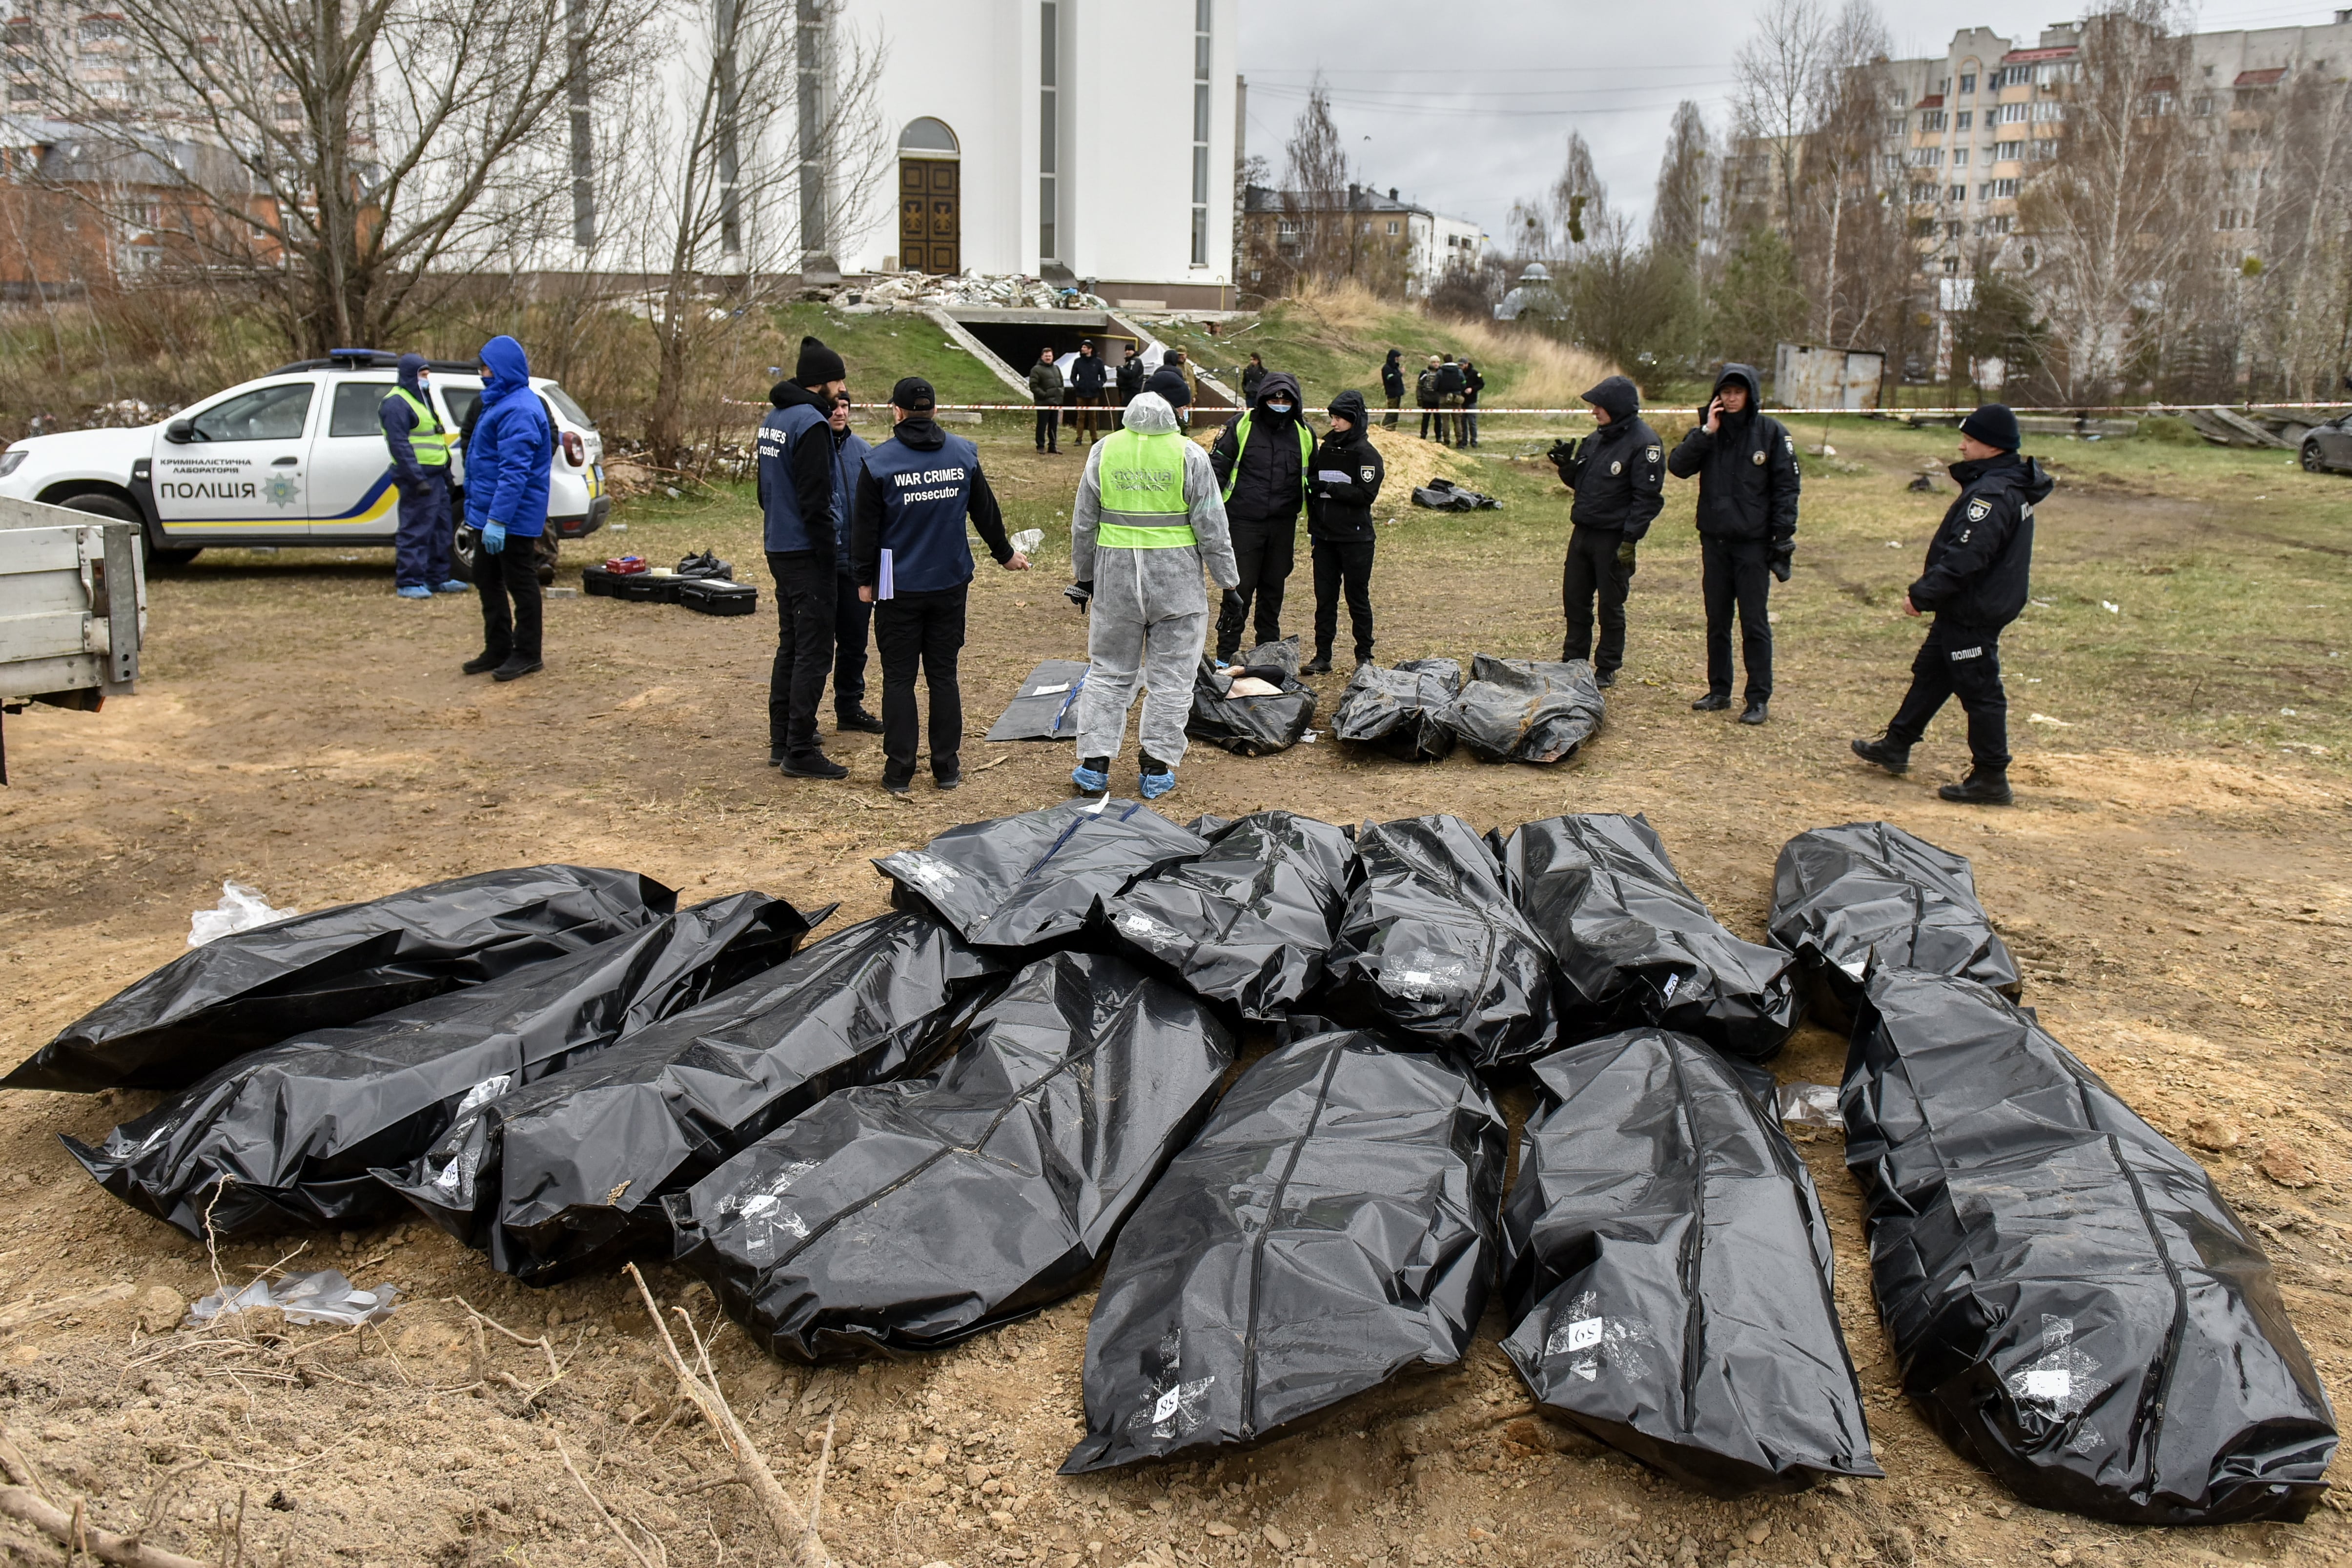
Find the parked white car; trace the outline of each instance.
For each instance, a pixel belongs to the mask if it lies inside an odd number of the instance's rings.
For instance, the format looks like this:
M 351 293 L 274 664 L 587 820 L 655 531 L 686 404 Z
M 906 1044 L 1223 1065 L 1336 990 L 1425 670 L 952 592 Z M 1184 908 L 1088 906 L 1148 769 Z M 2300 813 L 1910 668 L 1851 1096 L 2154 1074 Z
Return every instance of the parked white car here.
M 58 433 L 20 440 L 0 454 L 0 496 L 47 503 L 142 525 L 151 563 L 166 566 L 192 560 L 205 546 L 341 546 L 390 543 L 396 529 L 398 499 L 377 408 L 394 386 L 397 356 L 376 350 L 341 350 L 326 359 L 296 362 L 197 402 L 156 425 Z M 582 538 L 603 527 L 610 508 L 601 469 L 602 440 L 589 415 L 551 379 L 532 379 L 556 434 L 549 501 L 551 532 L 562 538 Z M 431 361 L 428 390 L 437 413 L 453 431 L 460 428 L 480 397 L 481 378 L 471 363 Z M 462 455 L 453 455 L 453 483 L 463 485 Z

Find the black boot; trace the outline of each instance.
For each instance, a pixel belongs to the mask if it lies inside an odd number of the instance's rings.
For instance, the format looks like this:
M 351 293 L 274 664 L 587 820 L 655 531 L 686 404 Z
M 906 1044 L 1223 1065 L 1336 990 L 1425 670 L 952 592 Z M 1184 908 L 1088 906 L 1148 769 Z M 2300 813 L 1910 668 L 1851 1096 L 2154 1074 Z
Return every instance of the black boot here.
M 1909 766 L 1910 747 L 1883 737 L 1878 738 L 1856 738 L 1852 743 L 1853 753 L 1864 760 L 1882 768 L 1892 774 L 1899 776 L 1906 772 Z
M 1768 721 L 1768 703 L 1766 699 L 1755 698 L 1748 702 L 1738 719 L 1739 724 L 1759 727 Z
M 1959 803 L 2003 806 L 2012 804 L 2014 798 L 2004 769 L 1993 769 L 1975 767 L 1961 783 L 1943 785 L 1938 790 L 1939 797 L 1946 800 Z
M 463 664 L 461 670 L 467 674 L 478 674 L 493 672 L 507 661 L 509 654 L 503 651 L 494 653 L 487 651 L 477 657 Z
M 1328 648 L 1318 648 L 1314 656 L 1301 670 L 1302 675 L 1322 675 L 1330 673 L 1332 666 L 1331 653 Z
M 780 766 L 784 776 L 798 779 L 836 780 L 847 777 L 848 769 L 844 766 L 831 760 L 820 751 L 788 754 Z
M 1612 688 L 1617 681 L 1617 672 L 1613 670 L 1595 671 L 1595 685 L 1601 689 Z
M 1727 694 L 1711 692 L 1690 704 L 1693 711 L 1706 712 L 1725 711 L 1731 706 Z
M 493 679 L 500 683 L 511 682 L 539 671 L 543 667 L 541 660 L 538 657 L 517 653 L 509 656 L 492 672 Z
M 880 719 L 864 708 L 837 711 L 836 727 L 839 732 L 879 734 L 885 730 Z

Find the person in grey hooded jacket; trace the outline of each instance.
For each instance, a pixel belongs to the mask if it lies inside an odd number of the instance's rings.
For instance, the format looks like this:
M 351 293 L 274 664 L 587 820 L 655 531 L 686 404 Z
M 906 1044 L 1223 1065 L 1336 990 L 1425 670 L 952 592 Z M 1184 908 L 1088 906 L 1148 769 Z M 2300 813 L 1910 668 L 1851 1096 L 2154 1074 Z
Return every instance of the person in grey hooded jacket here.
M 1163 397 L 1147 391 L 1123 410 L 1122 429 L 1090 447 L 1072 512 L 1072 600 L 1089 613 L 1089 667 L 1077 705 L 1077 764 L 1072 779 L 1083 794 L 1105 794 L 1139 680 L 1148 692 L 1139 727 L 1140 796 L 1152 800 L 1171 791 L 1187 744 L 1185 729 L 1209 619 L 1202 568 L 1220 589 L 1232 589 L 1239 580 L 1221 488 L 1206 452 L 1181 434 L 1174 412 Z

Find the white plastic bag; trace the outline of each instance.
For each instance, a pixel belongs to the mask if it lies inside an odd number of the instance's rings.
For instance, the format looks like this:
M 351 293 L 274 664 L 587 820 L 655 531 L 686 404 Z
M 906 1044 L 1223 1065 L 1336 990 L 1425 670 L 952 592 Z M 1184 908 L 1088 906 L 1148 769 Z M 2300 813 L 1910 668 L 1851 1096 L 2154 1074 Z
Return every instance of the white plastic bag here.
M 204 946 L 220 937 L 289 918 L 301 913 L 294 908 L 280 909 L 270 906 L 257 890 L 233 881 L 224 881 L 222 899 L 215 908 L 193 912 L 187 945 L 192 947 Z
M 1043 542 L 1044 530 L 1037 528 L 1028 528 L 1013 533 L 1008 541 L 1015 553 L 1025 555 L 1034 552 Z
M 289 1324 L 322 1323 L 348 1327 L 380 1321 L 393 1312 L 399 1288 L 385 1285 L 372 1291 L 359 1291 L 341 1270 L 329 1270 L 289 1277 L 273 1286 L 267 1279 L 257 1279 L 223 1301 L 223 1291 L 207 1295 L 191 1305 L 186 1326 L 201 1326 L 224 1314 L 267 1307 L 282 1309 Z

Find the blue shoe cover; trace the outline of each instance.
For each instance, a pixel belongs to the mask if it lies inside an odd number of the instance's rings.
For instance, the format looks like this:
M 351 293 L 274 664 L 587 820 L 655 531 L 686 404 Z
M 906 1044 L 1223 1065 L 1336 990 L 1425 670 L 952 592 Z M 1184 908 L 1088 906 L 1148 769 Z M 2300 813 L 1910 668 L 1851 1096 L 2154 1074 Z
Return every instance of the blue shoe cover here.
M 433 591 L 444 594 L 453 594 L 471 591 L 473 585 L 461 580 L 451 579 L 434 586 Z
M 1092 796 L 1106 794 L 1110 785 L 1108 771 L 1091 769 L 1081 766 L 1072 769 L 1072 780 L 1081 793 Z
M 395 590 L 397 596 L 406 599 L 430 599 L 434 591 L 421 583 L 398 586 Z
M 1142 799 L 1148 801 L 1159 799 L 1170 793 L 1175 789 L 1177 780 L 1174 773 L 1170 771 L 1162 773 L 1144 773 L 1139 775 L 1139 791 Z

